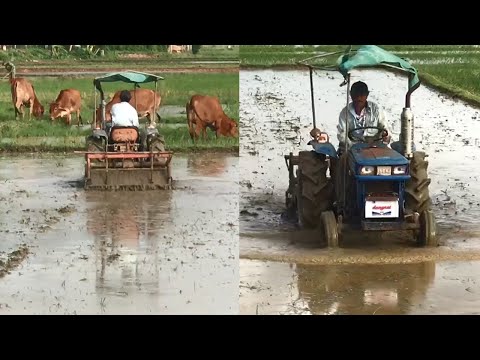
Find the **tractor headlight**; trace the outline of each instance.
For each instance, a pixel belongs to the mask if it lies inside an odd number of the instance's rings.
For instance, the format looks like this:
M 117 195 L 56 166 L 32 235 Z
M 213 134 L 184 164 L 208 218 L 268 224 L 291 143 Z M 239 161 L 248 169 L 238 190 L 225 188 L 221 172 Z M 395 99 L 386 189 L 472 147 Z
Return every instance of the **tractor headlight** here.
M 373 166 L 364 166 L 360 168 L 360 175 L 373 175 L 375 171 L 375 167 Z
M 406 172 L 406 170 L 407 166 L 405 165 L 401 166 L 394 166 L 393 169 L 393 174 L 396 175 L 405 174 Z

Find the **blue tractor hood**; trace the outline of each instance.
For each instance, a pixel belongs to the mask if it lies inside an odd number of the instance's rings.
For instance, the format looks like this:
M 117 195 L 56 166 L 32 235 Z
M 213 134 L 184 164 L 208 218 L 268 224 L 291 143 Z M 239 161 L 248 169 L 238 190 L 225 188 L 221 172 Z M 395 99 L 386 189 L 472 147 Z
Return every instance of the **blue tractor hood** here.
M 358 144 L 354 144 L 350 150 L 352 154 L 356 164 L 363 166 L 379 166 L 386 165 L 384 166 L 393 165 L 391 166 L 400 165 L 408 165 L 409 161 L 402 155 L 396 151 L 383 144 L 377 145 L 372 147 L 367 144 L 360 143 Z

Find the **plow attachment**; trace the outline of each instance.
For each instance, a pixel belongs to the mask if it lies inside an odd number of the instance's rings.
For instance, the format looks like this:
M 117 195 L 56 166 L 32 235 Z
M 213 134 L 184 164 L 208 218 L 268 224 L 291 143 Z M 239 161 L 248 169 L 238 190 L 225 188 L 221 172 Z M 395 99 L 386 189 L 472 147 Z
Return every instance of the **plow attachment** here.
M 172 152 L 76 152 L 85 154 L 85 189 L 90 190 L 142 190 L 171 189 L 172 185 L 171 166 Z

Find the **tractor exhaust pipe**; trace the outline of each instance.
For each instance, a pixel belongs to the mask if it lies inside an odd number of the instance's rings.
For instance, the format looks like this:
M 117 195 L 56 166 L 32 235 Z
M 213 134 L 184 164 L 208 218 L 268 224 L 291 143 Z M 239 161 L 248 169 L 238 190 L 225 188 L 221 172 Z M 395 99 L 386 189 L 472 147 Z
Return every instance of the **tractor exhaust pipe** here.
M 410 101 L 411 95 L 420 85 L 419 81 L 415 86 L 408 90 L 405 100 L 405 106 L 403 109 L 401 116 L 401 125 L 400 142 L 402 146 L 405 157 L 409 159 L 413 156 L 414 132 L 414 116 L 411 110 L 410 105 Z M 409 85 L 411 80 L 413 80 L 413 74 L 409 74 Z
M 400 139 L 405 158 L 410 158 L 413 156 L 414 128 L 414 117 L 413 113 L 410 108 L 403 108 L 401 116 L 401 130 Z

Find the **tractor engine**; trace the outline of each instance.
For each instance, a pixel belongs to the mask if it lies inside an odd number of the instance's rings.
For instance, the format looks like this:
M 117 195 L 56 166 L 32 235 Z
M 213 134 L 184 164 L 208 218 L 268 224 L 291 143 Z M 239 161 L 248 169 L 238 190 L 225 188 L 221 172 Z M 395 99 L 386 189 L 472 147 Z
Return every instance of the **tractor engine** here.
M 351 186 L 347 199 L 346 209 L 350 209 L 349 216 L 358 217 L 364 230 L 386 230 L 398 228 L 405 219 L 404 208 L 404 201 L 405 183 L 409 178 L 409 162 L 404 156 L 384 145 L 371 147 L 366 144 L 354 144 L 349 155 L 350 182 Z

